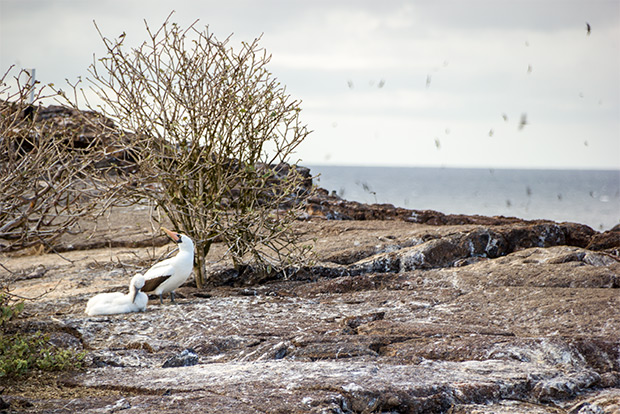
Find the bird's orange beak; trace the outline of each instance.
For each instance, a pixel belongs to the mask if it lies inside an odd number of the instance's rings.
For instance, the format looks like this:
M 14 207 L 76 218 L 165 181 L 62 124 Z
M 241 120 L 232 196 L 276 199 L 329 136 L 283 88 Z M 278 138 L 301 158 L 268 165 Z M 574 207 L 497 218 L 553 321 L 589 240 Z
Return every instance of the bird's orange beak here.
M 178 234 L 173 232 L 166 228 L 162 227 L 162 229 L 173 241 L 178 243 L 180 239 L 178 236 Z

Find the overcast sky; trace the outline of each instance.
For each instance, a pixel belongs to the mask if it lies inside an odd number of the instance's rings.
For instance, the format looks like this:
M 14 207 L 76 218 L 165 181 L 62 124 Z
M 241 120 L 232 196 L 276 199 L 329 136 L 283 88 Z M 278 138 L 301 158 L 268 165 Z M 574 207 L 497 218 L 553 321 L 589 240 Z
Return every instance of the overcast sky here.
M 4 71 L 13 63 L 19 68 L 36 68 L 39 81 L 58 84 L 85 74 L 94 54 L 103 56 L 103 47 L 93 25 L 93 18 L 107 37 L 115 37 L 126 31 L 128 44 L 138 44 L 146 39 L 143 18 L 156 28 L 174 8 L 174 21 L 185 26 L 197 19 L 221 40 L 233 33 L 233 41 L 250 41 L 263 34 L 261 44 L 273 56 L 269 68 L 293 97 L 302 100 L 302 118 L 313 132 L 297 153 L 303 164 L 426 166 L 516 168 L 620 169 L 620 1 L 588 0 L 390 1 L 265 1 L 247 0 L 209 1 L 99 0 L 0 0 L 0 68 Z M 590 36 L 586 30 L 586 21 L 592 26 Z M 527 124 L 519 128 L 523 115 Z

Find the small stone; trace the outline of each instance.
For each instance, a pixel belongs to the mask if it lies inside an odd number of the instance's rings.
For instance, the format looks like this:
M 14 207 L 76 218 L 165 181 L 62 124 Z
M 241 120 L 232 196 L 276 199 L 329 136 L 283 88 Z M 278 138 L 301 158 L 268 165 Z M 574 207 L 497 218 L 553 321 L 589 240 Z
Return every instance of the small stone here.
M 151 345 L 147 342 L 143 341 L 134 341 L 136 342 L 132 342 L 127 345 L 126 349 L 142 349 L 150 353 L 154 353 L 155 352 Z
M 165 361 L 162 367 L 164 368 L 177 367 L 192 366 L 198 364 L 199 360 L 198 356 L 193 349 L 189 348 L 183 351 L 179 354 L 172 357 Z
M 603 408 L 596 404 L 585 403 L 577 412 L 577 414 L 603 414 L 606 412 Z
M 375 321 L 379 320 L 383 320 L 385 316 L 385 312 L 381 311 L 382 312 L 376 312 L 358 316 L 354 316 L 348 317 L 344 319 L 343 324 L 345 328 L 350 328 L 355 331 L 359 326 Z
M 106 412 L 110 413 L 114 413 L 117 412 L 131 408 L 131 404 L 124 398 L 119 399 L 115 404 L 108 406 Z

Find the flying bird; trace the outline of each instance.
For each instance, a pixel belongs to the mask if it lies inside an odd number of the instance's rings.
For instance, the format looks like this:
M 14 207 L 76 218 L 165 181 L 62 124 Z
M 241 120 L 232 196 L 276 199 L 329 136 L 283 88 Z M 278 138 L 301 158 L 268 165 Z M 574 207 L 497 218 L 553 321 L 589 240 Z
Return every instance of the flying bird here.
M 128 294 L 124 294 L 120 292 L 104 293 L 95 296 L 89 299 L 86 308 L 86 313 L 91 316 L 98 315 L 105 315 L 144 311 L 146 309 L 148 298 L 146 294 L 140 291 L 145 282 L 143 275 L 138 273 L 131 280 Z
M 189 277 L 193 269 L 194 253 L 194 243 L 188 236 L 174 232 L 162 227 L 162 229 L 172 240 L 178 244 L 179 251 L 176 256 L 162 261 L 154 265 L 144 274 L 145 282 L 143 289 L 144 292 L 153 292 L 159 296 L 161 305 L 163 303 L 163 293 L 170 293 L 171 302 L 174 303 L 174 290 L 183 284 Z
M 525 113 L 524 112 L 521 116 L 521 118 L 519 124 L 518 129 L 521 130 L 528 124 L 527 119 L 527 114 Z
M 586 24 L 587 35 L 588 37 L 591 33 L 591 27 L 589 23 L 587 21 Z

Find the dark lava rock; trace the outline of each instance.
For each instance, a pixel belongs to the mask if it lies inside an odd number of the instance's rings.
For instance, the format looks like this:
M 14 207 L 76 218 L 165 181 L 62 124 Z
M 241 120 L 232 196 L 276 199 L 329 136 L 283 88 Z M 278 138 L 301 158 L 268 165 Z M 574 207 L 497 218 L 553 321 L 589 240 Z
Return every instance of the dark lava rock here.
M 368 257 L 353 264 L 349 267 L 351 274 L 360 274 L 378 272 L 399 272 L 420 269 L 441 268 L 466 265 L 478 262 L 482 259 L 502 257 L 514 252 L 536 247 L 543 248 L 567 244 L 567 235 L 574 226 L 551 223 L 530 224 L 524 223 L 515 225 L 492 227 L 482 227 L 469 231 L 460 232 L 443 237 L 432 239 L 417 245 L 394 249 Z
M 101 271 L 108 279 L 95 278 L 85 269 L 84 260 L 76 260 L 40 277 L 15 282 L 22 292 L 66 277 L 68 288 L 31 305 L 29 329 L 42 329 L 44 319 L 60 344 L 77 347 L 82 343 L 92 361 L 84 372 L 68 375 L 58 382 L 81 394 L 44 401 L 33 399 L 35 406 L 26 412 L 105 412 L 117 408 L 128 413 L 157 411 L 162 413 L 211 412 L 233 413 L 280 412 L 303 413 L 338 412 L 522 414 L 620 412 L 620 295 L 620 261 L 613 253 L 585 248 L 598 233 L 584 225 L 491 218 L 487 224 L 475 223 L 475 217 L 455 226 L 432 226 L 409 221 L 392 206 L 366 210 L 386 213 L 384 221 L 331 221 L 316 219 L 296 223 L 308 238 L 316 239 L 317 260 L 310 266 L 264 281 L 249 268 L 233 272 L 224 260 L 208 267 L 214 279 L 204 295 L 196 294 L 197 287 L 185 286 L 188 299 L 176 307 L 152 303 L 145 312 L 98 318 L 84 317 L 85 286 L 92 289 L 126 285 L 125 278 Z M 116 395 L 92 398 L 91 391 L 123 393 L 124 402 Z M 1 395 L 15 407 L 16 392 Z M 427 219 L 457 220 L 428 213 Z M 64 313 L 57 314 L 60 302 Z
M 0 410 L 6 410 L 10 408 L 10 403 L 6 402 L 5 400 L 0 397 Z
M 448 215 L 430 210 L 413 210 L 397 207 L 391 204 L 365 204 L 353 201 L 344 200 L 336 196 L 330 195 L 323 189 L 319 189 L 317 195 L 308 199 L 308 213 L 314 217 L 321 217 L 331 220 L 400 220 L 417 223 L 435 225 L 479 224 L 496 225 L 522 222 L 523 220 L 515 218 L 456 215 Z
M 172 357 L 165 361 L 162 366 L 163 368 L 192 366 L 198 364 L 199 360 L 198 356 L 193 349 L 189 348 L 184 350 L 179 354 Z
M 588 249 L 597 251 L 613 249 L 620 250 L 620 230 L 618 225 L 612 229 L 603 233 L 597 234 L 592 237 L 590 242 L 587 246 Z

